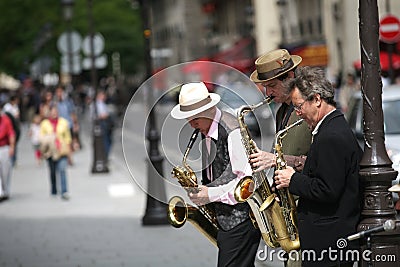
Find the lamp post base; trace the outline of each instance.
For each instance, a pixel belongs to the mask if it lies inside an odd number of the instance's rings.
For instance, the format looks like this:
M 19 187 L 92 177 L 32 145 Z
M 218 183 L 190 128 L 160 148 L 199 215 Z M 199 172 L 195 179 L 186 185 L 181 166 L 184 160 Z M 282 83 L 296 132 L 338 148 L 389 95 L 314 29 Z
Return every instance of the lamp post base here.
M 109 169 L 107 165 L 104 161 L 100 160 L 96 160 L 93 164 L 92 168 L 91 173 L 109 173 Z
M 103 133 L 99 121 L 95 120 L 93 128 L 93 156 L 94 158 L 91 172 L 94 173 L 107 173 L 109 172 L 108 163 L 106 158 L 105 147 L 104 149 Z
M 150 196 L 147 196 L 147 203 L 146 212 L 142 219 L 142 225 L 148 226 L 149 225 L 165 225 L 169 224 L 167 217 L 167 206 Z
M 160 156 L 152 156 L 151 160 L 147 161 L 148 181 L 146 209 L 145 214 L 142 219 L 142 225 L 164 225 L 169 224 L 167 217 L 167 208 L 165 188 L 163 177 L 160 174 L 160 170 L 162 170 L 162 164 L 163 158 Z M 154 198 L 157 197 L 158 199 Z

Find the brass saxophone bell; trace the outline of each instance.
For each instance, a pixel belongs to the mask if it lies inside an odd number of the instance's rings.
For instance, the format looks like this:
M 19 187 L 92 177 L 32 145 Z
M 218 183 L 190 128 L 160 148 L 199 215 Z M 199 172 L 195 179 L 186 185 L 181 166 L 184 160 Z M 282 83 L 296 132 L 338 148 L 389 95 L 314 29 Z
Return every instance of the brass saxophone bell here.
M 213 210 L 207 205 L 200 206 L 197 208 L 189 205 L 185 203 L 184 199 L 178 196 L 174 196 L 170 200 L 168 204 L 167 216 L 170 223 L 173 227 L 178 228 L 182 227 L 189 220 L 193 225 L 196 228 L 212 243 L 217 246 L 216 242 L 218 227 L 216 216 Z M 196 129 L 193 133 L 186 150 L 182 161 L 183 165 L 182 167 L 176 165 L 171 172 L 172 176 L 177 179 L 181 186 L 188 192 L 192 191 L 195 192 L 201 191 L 198 187 L 196 174 L 185 161 L 191 148 L 200 130 Z
M 251 176 L 246 176 L 241 179 L 235 189 L 234 194 L 236 201 L 240 202 L 244 202 L 249 198 L 251 197 L 254 192 L 254 190 L 255 186 Z

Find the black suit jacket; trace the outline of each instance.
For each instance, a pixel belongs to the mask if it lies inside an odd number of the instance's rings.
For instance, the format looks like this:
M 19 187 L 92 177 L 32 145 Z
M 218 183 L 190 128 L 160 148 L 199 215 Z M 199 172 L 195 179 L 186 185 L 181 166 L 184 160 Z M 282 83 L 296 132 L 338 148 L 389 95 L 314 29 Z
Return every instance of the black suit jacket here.
M 298 211 L 298 224 L 301 246 L 301 250 L 315 250 L 318 259 L 322 250 L 338 249 L 337 240 L 354 233 L 360 218 L 361 206 L 361 196 L 359 170 L 359 165 L 362 155 L 362 151 L 352 131 L 348 125 L 341 111 L 335 110 L 324 119 L 313 141 L 302 173 L 295 173 L 292 177 L 289 188 L 290 192 L 299 196 Z M 315 266 L 325 266 L 321 263 L 329 261 L 329 255 L 325 254 L 322 261 L 314 262 Z M 304 266 L 314 265 L 306 261 L 303 261 Z M 351 243 L 345 248 L 350 248 Z

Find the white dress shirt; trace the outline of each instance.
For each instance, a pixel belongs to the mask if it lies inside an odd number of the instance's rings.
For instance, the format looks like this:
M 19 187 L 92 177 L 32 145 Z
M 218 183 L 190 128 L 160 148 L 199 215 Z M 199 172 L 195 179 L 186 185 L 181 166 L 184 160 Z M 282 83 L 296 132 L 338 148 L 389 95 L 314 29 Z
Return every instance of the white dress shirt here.
M 234 199 L 234 191 L 237 185 L 241 178 L 252 175 L 252 170 L 250 165 L 243 145 L 241 139 L 240 129 L 239 128 L 232 131 L 228 136 L 228 150 L 233 173 L 236 175 L 236 178 L 226 184 L 221 185 L 216 187 L 208 187 L 208 193 L 210 201 L 215 202 L 220 202 L 232 205 L 239 203 Z M 218 108 L 208 133 L 206 137 L 209 137 L 215 140 L 218 140 L 218 124 L 221 118 L 221 112 Z M 213 177 L 209 177 L 211 181 Z

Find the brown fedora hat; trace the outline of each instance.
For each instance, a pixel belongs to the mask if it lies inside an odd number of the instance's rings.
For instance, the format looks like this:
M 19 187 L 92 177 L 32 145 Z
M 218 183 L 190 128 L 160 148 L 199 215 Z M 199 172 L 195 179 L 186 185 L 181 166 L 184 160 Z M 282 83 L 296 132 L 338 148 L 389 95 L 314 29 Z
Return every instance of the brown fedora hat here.
M 286 49 L 277 49 L 269 52 L 259 57 L 255 62 L 256 70 L 251 74 L 250 78 L 254 83 L 259 83 L 271 80 L 280 76 L 292 70 L 301 63 L 302 59 L 300 56 L 294 55 L 290 55 Z

